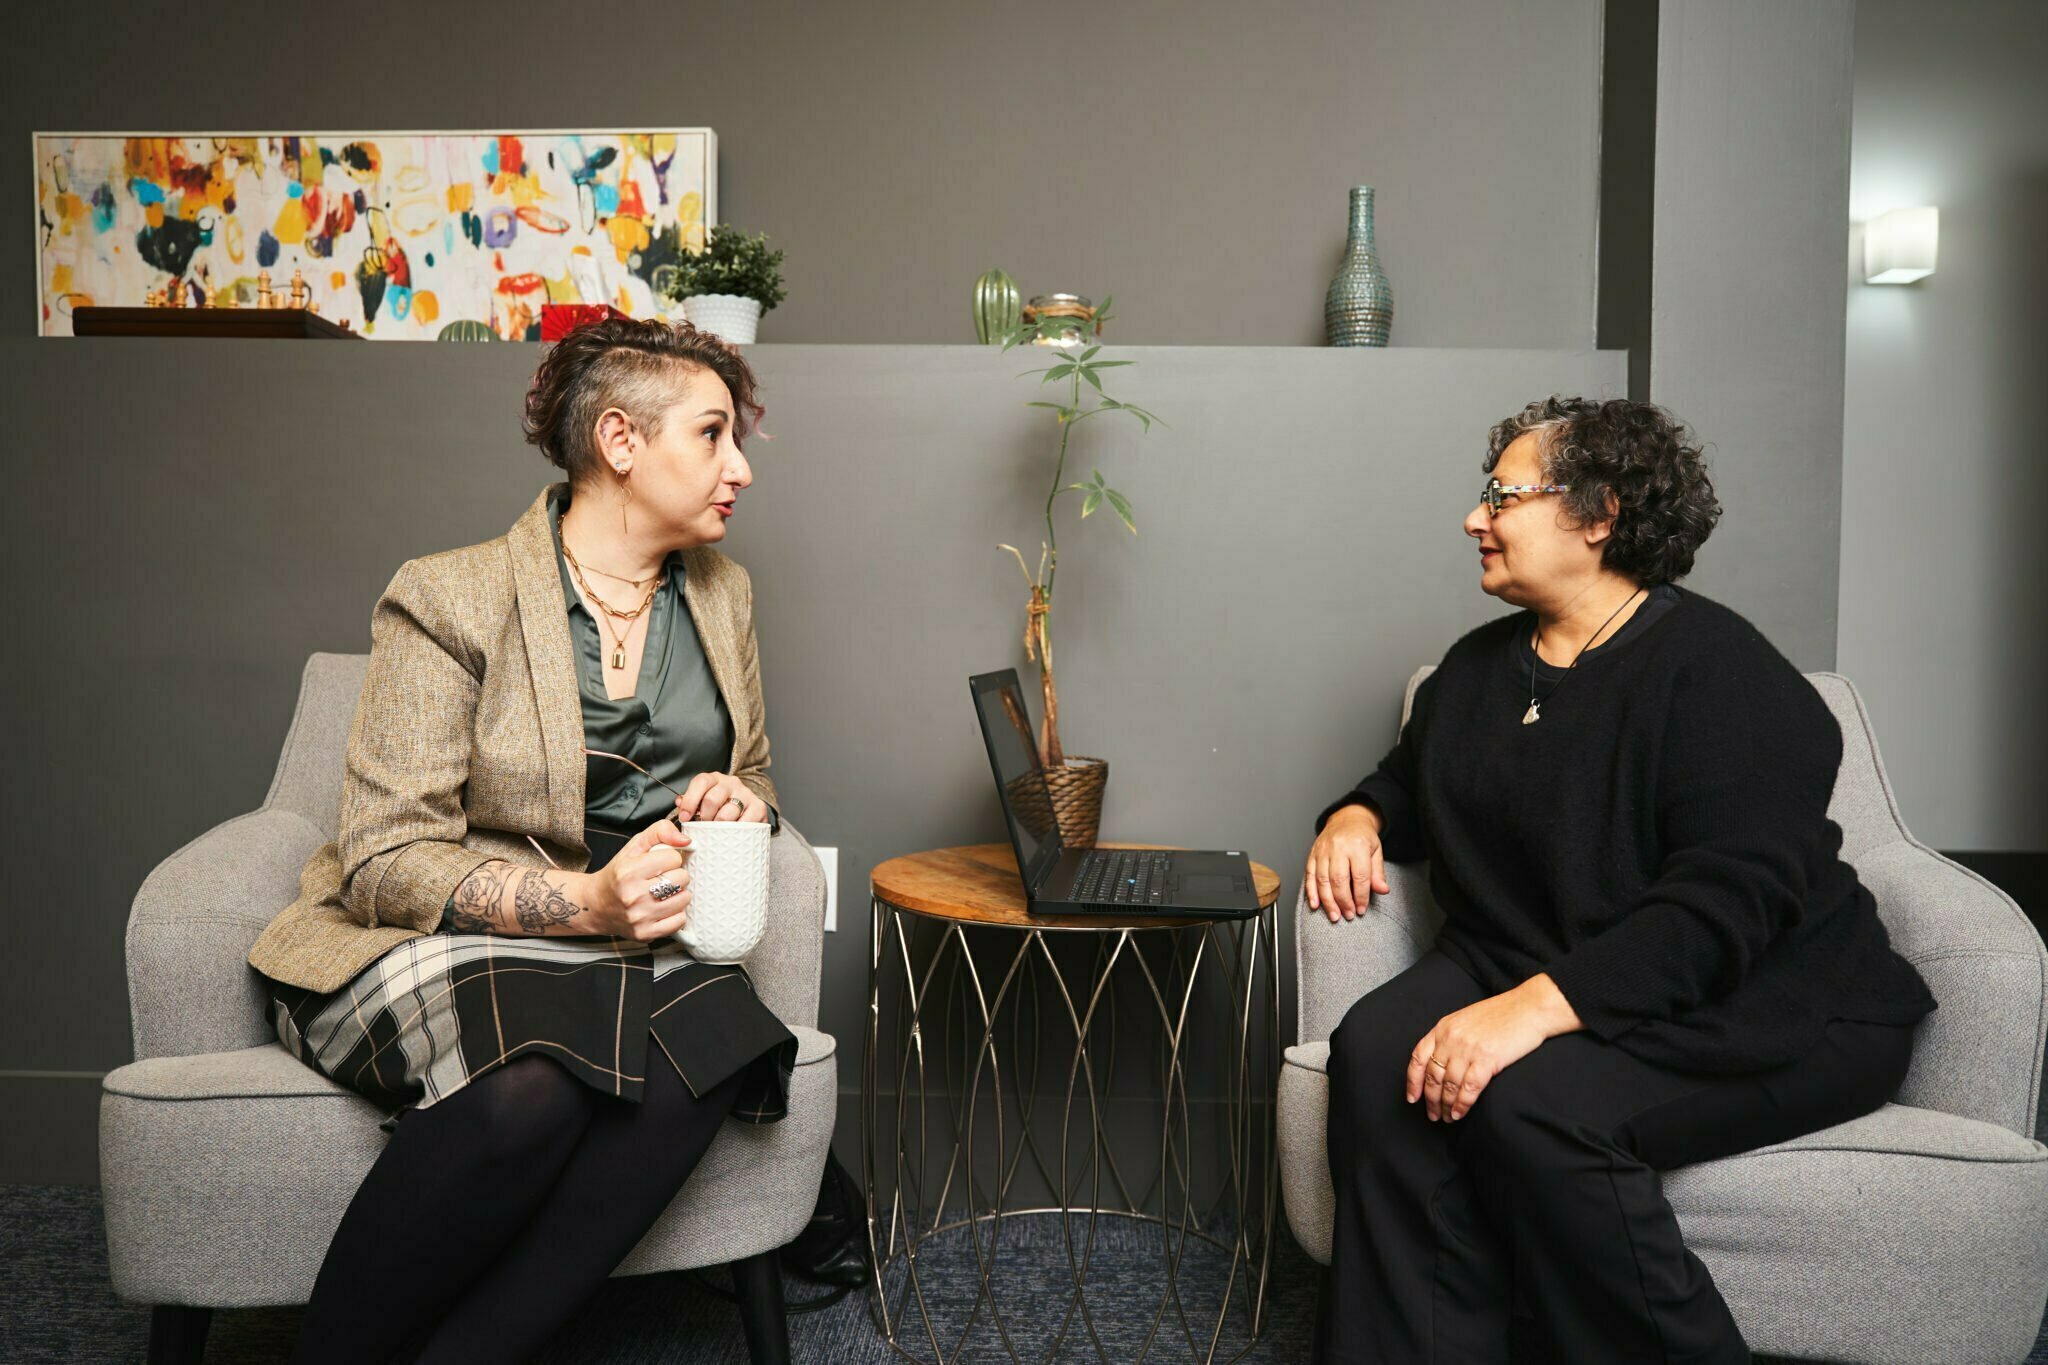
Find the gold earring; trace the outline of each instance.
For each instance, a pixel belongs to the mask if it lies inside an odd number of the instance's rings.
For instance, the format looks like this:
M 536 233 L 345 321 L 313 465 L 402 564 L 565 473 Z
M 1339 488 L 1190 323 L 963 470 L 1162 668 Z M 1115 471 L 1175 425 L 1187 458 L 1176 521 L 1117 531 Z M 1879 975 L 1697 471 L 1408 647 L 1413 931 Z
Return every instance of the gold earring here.
M 632 500 L 633 494 L 623 466 L 615 466 L 615 472 L 618 476 L 620 490 L 622 495 L 620 499 L 622 537 L 629 536 L 627 521 L 627 504 Z

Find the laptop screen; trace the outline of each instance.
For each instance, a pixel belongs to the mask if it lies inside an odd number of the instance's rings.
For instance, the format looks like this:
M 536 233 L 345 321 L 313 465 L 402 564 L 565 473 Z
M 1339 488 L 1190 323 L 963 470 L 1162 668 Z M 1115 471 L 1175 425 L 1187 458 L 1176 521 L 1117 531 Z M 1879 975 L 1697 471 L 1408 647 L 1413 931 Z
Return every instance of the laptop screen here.
M 1026 891 L 1037 885 L 1038 873 L 1063 852 L 1061 837 L 1015 669 L 971 677 L 970 682 L 984 738 Z

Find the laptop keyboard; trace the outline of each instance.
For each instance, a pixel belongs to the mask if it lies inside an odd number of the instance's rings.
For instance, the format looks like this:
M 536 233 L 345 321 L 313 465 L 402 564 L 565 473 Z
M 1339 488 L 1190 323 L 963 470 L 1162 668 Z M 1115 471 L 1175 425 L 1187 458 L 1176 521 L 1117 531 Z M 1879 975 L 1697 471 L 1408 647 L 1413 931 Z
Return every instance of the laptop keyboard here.
M 1089 853 L 1083 861 L 1070 895 L 1073 900 L 1101 904 L 1162 905 L 1165 899 L 1169 853 L 1137 850 L 1098 850 Z

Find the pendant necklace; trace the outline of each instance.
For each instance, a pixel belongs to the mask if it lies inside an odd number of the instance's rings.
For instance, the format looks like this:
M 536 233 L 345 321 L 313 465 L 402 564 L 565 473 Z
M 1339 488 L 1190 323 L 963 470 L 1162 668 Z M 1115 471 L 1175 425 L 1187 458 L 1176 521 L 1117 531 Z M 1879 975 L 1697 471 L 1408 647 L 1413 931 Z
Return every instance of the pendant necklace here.
M 1547 701 L 1568 677 L 1580 657 L 1591 644 L 1606 628 L 1643 590 L 1639 588 L 1612 613 L 1605 624 L 1583 645 L 1565 671 L 1542 700 Z M 1530 681 L 1530 702 L 1521 722 L 1524 726 L 1533 724 L 1540 719 L 1539 707 L 1540 703 L 1536 695 L 1536 664 L 1537 654 L 1533 642 Z M 1540 624 L 1538 630 L 1540 639 Z
M 650 583 L 647 592 L 639 606 L 630 612 L 619 611 L 594 593 L 583 576 L 582 568 L 564 540 L 560 546 L 576 581 L 587 599 L 597 604 L 606 618 L 616 618 L 627 622 L 626 632 L 622 634 L 613 627 L 610 619 L 604 619 L 605 630 L 612 635 L 614 646 L 609 665 L 616 670 L 624 670 L 626 662 L 625 637 L 633 628 L 631 623 L 649 608 L 660 587 L 661 575 L 657 574 L 651 579 L 635 580 L 627 579 L 622 581 Z

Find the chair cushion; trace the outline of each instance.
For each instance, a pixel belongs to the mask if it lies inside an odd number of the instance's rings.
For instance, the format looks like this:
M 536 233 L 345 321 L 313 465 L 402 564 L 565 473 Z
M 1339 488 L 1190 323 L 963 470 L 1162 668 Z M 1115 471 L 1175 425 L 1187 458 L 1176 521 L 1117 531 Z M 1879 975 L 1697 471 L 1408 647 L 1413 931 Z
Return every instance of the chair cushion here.
M 1753 1350 L 1782 1355 L 1879 1362 L 2025 1361 L 2048 1303 L 2048 1146 L 1993 1124 L 1894 1103 L 1850 1122 L 1745 1153 L 1668 1172 L 1663 1182 L 1688 1246 L 1708 1265 Z M 1278 1134 L 1286 1214 L 1299 1243 L 1320 1263 L 1329 1263 L 1333 1201 L 1326 1151 L 1328 1043 L 1288 1047 L 1279 1087 Z
M 2009 1162 L 2027 1164 L 2048 1162 L 2048 1146 L 2000 1126 L 1929 1110 L 1889 1104 L 1858 1119 L 1725 1159 L 1735 1161 L 1794 1151 L 1854 1151 L 1914 1155 L 1961 1161 Z M 1284 1050 L 1284 1065 L 1320 1076 L 1327 1085 L 1328 1042 L 1292 1045 Z
M 1709 1268 L 1754 1349 L 1780 1355 L 1879 1362 L 2026 1361 L 2048 1303 L 2048 1147 L 1994 1124 L 1893 1103 L 1854 1121 L 1753 1151 L 1668 1172 L 1663 1183 L 1689 1246 Z
M 124 1065 L 103 1078 L 104 1092 L 143 1100 L 178 1101 L 260 1097 L 335 1097 L 360 1100 L 359 1096 L 297 1060 L 275 1042 L 247 1049 L 182 1057 L 161 1057 Z M 798 1043 L 797 1065 L 802 1066 L 834 1055 L 836 1039 L 811 1028 L 793 1027 Z
M 332 1097 L 360 1100 L 359 1096 L 299 1061 L 276 1042 L 239 1050 L 178 1057 L 157 1057 L 125 1065 L 107 1074 L 103 1081 L 104 1094 L 154 1101 L 199 1101 L 215 1099 L 266 1097 Z
M 141 1061 L 111 1072 L 103 1084 L 100 1133 L 101 1184 L 114 1289 L 132 1301 L 231 1307 L 305 1302 L 341 1214 L 386 1142 L 383 1109 L 312 1071 L 274 1043 L 241 1051 Z M 797 1025 L 798 1053 L 787 1118 L 773 1126 L 727 1122 L 679 1195 L 616 1272 L 631 1274 L 712 1264 L 780 1246 L 810 1219 L 835 1118 L 838 1084 L 832 1036 Z

